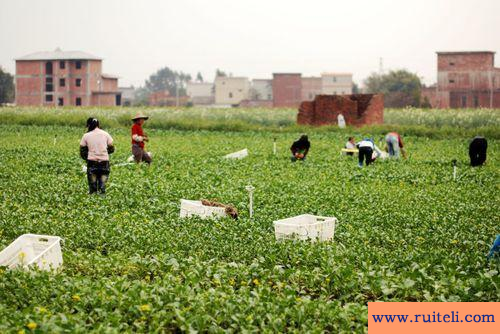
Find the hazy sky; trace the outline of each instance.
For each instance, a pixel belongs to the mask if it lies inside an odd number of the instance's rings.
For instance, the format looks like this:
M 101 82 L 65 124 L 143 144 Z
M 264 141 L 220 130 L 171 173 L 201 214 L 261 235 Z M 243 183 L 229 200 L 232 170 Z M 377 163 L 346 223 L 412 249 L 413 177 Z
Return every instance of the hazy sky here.
M 300 72 L 304 75 L 318 75 L 322 72 L 353 72 L 355 82 L 360 82 L 373 71 L 378 71 L 380 57 L 386 70 L 404 68 L 416 73 L 427 83 L 434 83 L 436 76 L 436 51 L 485 50 L 500 52 L 500 0 L 379 0 L 338 1 L 334 0 L 250 0 L 154 0 L 0 0 L 0 66 L 14 74 L 14 58 L 38 51 L 53 50 L 58 47 L 64 50 L 82 50 L 104 58 L 103 71 L 120 76 L 120 86 L 132 84 L 141 85 L 150 74 L 165 65 L 194 75 L 200 70 L 207 82 L 213 80 L 215 69 L 220 68 L 237 76 L 247 76 L 251 78 L 271 78 L 273 72 Z

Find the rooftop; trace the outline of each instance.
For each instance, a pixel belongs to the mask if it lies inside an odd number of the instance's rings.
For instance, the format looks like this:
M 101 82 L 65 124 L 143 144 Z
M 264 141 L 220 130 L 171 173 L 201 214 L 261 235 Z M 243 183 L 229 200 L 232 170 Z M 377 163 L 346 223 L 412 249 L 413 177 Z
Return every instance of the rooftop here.
M 103 59 L 88 53 L 80 51 L 63 51 L 58 48 L 53 51 L 45 51 L 29 54 L 19 58 L 14 59 L 20 61 L 43 60 L 101 60 Z
M 352 73 L 342 72 L 324 72 L 320 74 L 322 75 L 320 76 L 352 76 Z

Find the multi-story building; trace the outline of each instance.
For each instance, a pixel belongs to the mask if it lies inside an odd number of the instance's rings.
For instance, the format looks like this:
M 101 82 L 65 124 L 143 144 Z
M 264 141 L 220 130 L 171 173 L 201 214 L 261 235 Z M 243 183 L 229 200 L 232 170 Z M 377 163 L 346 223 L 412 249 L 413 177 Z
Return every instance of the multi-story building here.
M 242 100 L 246 100 L 249 98 L 250 84 L 248 78 L 244 77 L 216 77 L 214 82 L 215 88 L 215 103 L 219 105 L 239 105 Z
M 316 95 L 318 95 L 322 94 L 322 78 L 320 77 L 302 77 L 302 101 L 311 101 L 315 99 Z
M 52 52 L 38 52 L 16 59 L 16 104 L 20 105 L 73 106 L 110 106 L 121 105 L 121 95 L 118 89 L 118 77 L 102 73 L 102 59 L 80 51 L 63 51 L 57 49 Z
M 302 98 L 302 82 L 300 73 L 273 73 L 273 81 L 272 85 L 273 93 L 273 107 L 288 107 L 295 108 L 299 106 L 301 102 Z
M 193 82 L 188 82 L 186 88 L 186 92 L 189 97 L 191 102 L 195 105 L 209 105 L 214 104 L 215 100 L 215 89 L 213 83 Z
M 435 94 L 435 105 L 432 107 L 443 108 L 477 108 L 481 107 L 492 108 L 500 108 L 500 68 L 494 68 L 494 57 L 495 53 L 490 51 L 469 51 L 467 52 L 437 52 L 437 63 L 438 77 Z
M 352 73 L 322 73 L 321 77 L 322 81 L 322 94 L 345 95 L 352 94 L 352 88 L 353 84 L 352 79 Z

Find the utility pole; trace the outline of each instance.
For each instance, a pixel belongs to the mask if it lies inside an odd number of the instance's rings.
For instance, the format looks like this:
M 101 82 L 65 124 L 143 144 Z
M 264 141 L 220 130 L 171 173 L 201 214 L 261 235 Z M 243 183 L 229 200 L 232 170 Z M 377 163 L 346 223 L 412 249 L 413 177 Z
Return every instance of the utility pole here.
M 180 81 L 177 77 L 176 82 L 176 107 L 179 107 L 179 85 Z
M 379 74 L 382 75 L 384 74 L 383 62 L 383 58 L 381 56 L 379 59 Z

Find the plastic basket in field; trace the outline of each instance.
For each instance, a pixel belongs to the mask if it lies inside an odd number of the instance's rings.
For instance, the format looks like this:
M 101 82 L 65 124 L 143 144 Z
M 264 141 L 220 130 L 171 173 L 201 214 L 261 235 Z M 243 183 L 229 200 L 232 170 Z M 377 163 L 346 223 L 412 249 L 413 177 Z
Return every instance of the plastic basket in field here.
M 275 235 L 277 240 L 292 239 L 318 241 L 325 241 L 332 240 L 334 236 L 335 226 L 338 220 L 334 217 L 324 217 L 307 214 L 297 216 L 275 221 L 274 222 Z
M 227 216 L 225 208 L 221 207 L 207 206 L 203 205 L 201 201 L 195 201 L 191 200 L 181 199 L 180 217 L 182 218 L 186 217 L 197 216 L 203 218 L 203 219 L 218 218 Z
M 22 267 L 26 268 L 30 266 L 35 265 L 44 270 L 57 269 L 63 262 L 60 244 L 61 238 L 56 236 L 39 235 L 31 234 L 23 234 L 10 244 L 10 245 L 0 252 L 0 266 L 5 266 L 9 268 Z
M 226 155 L 224 158 L 229 159 L 240 159 L 244 158 L 248 156 L 248 149 L 245 148 L 245 149 L 232 153 Z

